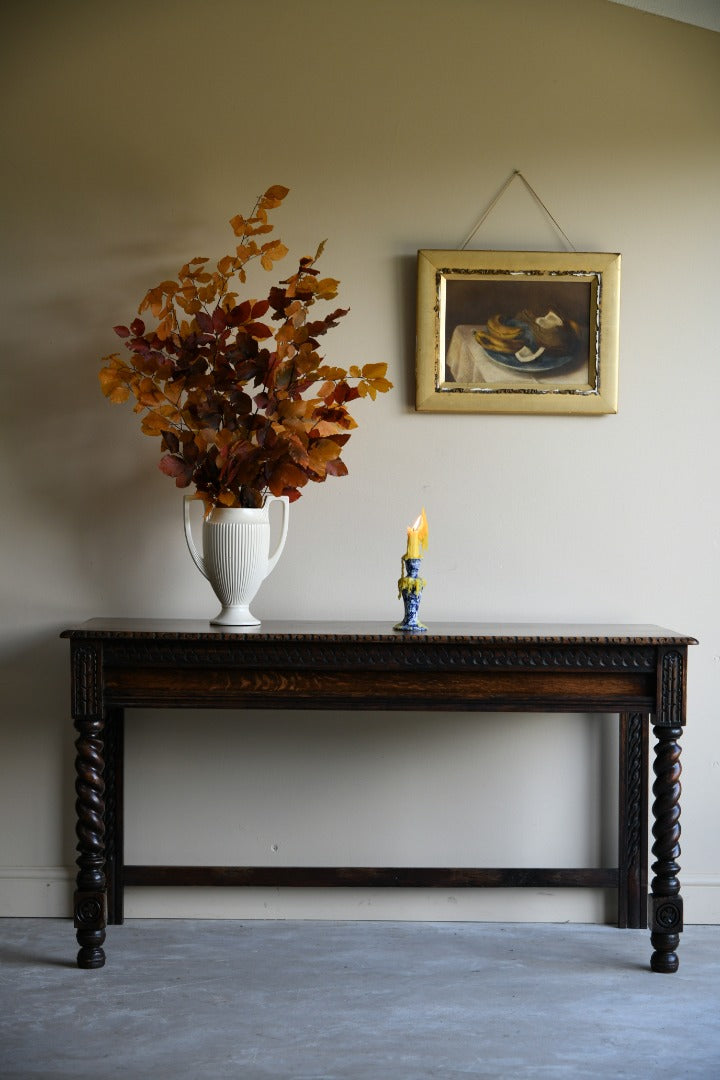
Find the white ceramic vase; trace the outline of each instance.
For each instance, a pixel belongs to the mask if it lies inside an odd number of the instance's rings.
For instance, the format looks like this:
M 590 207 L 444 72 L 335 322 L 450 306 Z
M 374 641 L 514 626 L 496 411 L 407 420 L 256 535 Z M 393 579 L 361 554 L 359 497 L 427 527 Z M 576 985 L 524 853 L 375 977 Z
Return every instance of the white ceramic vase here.
M 203 556 L 198 552 L 193 540 L 190 525 L 190 508 L 191 496 L 184 496 L 184 522 L 186 541 L 193 561 L 212 587 L 222 606 L 221 610 L 211 623 L 215 625 L 240 626 L 257 626 L 261 622 L 250 612 L 250 606 L 261 584 L 277 564 L 287 538 L 289 501 L 285 496 L 278 498 L 269 494 L 262 508 L 214 508 L 203 523 L 202 536 Z M 280 538 L 274 552 L 270 556 L 270 531 L 269 506 L 276 501 L 282 503 L 282 525 Z

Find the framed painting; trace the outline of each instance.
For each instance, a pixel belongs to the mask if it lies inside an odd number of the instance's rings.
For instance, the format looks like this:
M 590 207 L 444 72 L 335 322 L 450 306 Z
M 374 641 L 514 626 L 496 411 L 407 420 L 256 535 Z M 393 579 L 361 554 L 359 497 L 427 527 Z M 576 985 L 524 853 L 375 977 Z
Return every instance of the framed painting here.
M 417 411 L 598 414 L 617 412 L 620 255 L 608 253 L 422 250 L 418 252 L 418 292 L 416 382 L 416 407 Z

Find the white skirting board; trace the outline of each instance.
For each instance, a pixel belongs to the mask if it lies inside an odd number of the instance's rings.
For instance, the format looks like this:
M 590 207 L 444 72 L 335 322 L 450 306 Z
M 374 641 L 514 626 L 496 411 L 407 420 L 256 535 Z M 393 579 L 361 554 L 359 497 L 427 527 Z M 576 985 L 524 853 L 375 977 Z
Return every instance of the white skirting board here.
M 613 923 L 615 902 L 612 892 L 581 889 L 463 889 L 452 891 L 429 889 L 350 889 L 204 888 L 138 888 L 126 890 L 125 909 L 126 918 L 167 918 L 308 919 L 554 922 Z M 0 867 L 0 917 L 71 918 L 75 870 L 69 867 Z M 686 924 L 720 924 L 720 875 L 681 875 Z

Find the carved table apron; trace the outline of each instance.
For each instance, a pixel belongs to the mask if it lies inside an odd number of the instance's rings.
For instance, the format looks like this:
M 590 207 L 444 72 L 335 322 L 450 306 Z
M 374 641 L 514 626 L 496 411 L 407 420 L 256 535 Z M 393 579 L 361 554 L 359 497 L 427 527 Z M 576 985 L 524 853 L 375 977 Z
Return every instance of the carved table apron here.
M 675 972 L 683 909 L 679 882 L 680 738 L 686 717 L 687 647 L 696 640 L 655 626 L 616 625 L 434 624 L 426 634 L 402 634 L 376 623 L 270 622 L 240 632 L 198 621 L 95 619 L 62 632 L 71 642 L 72 714 L 78 734 L 76 766 L 78 865 L 75 913 L 80 968 L 103 967 L 106 924 L 123 922 L 123 892 L 125 885 L 376 886 L 445 888 L 499 886 L 614 888 L 618 894 L 618 926 L 647 927 L 647 801 L 649 721 L 655 734 L 651 918 L 652 970 Z M 123 715 L 128 707 L 174 707 L 425 710 L 619 713 L 619 789 L 618 866 L 598 869 L 134 866 L 123 863 Z

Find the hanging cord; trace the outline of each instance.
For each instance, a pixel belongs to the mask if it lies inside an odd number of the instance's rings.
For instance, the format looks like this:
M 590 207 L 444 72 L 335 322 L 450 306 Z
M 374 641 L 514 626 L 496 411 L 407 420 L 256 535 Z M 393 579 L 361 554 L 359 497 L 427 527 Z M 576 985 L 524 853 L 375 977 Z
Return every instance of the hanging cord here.
M 577 250 L 564 231 L 536 192 L 521 172 L 516 169 L 510 175 L 496 195 L 492 200 L 467 238 L 461 246 L 460 250 L 464 250 L 473 238 L 512 182 L 516 177 L 520 178 L 529 192 L 545 213 L 573 251 Z

